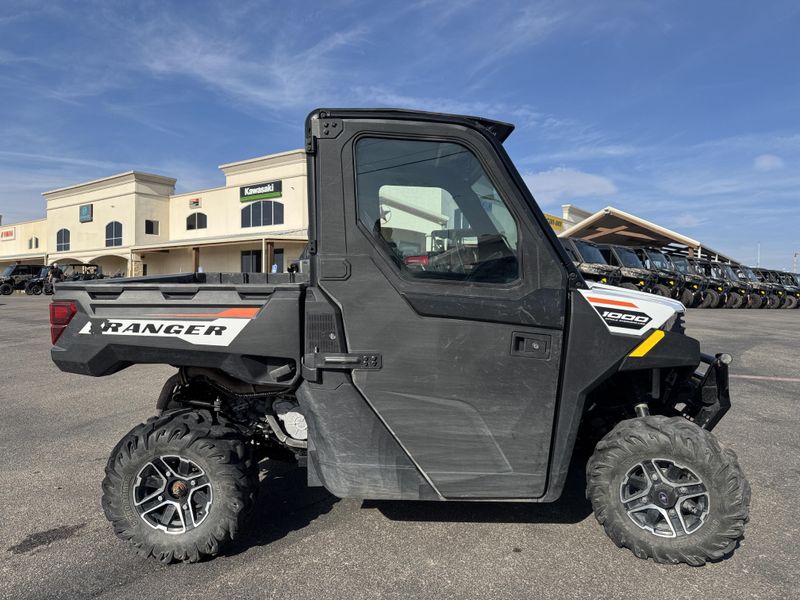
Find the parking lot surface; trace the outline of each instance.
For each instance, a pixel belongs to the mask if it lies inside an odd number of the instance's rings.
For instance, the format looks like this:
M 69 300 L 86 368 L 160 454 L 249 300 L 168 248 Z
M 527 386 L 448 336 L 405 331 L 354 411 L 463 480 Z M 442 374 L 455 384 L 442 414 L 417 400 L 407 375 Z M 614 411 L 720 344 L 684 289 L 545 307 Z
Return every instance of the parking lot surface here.
M 257 512 L 237 544 L 215 560 L 198 564 L 165 566 L 137 557 L 113 533 L 100 508 L 100 484 L 109 451 L 126 431 L 152 414 L 160 387 L 173 370 L 163 366 L 136 366 L 108 378 L 94 379 L 59 372 L 50 360 L 46 297 L 0 296 L 0 551 L 0 598 L 266 598 L 648 598 L 800 598 L 800 530 L 797 505 L 800 494 L 800 311 L 690 310 L 686 333 L 699 339 L 705 352 L 726 351 L 734 355 L 731 385 L 733 407 L 715 431 L 722 443 L 734 449 L 753 487 L 751 518 L 743 544 L 730 559 L 701 568 L 661 565 L 636 559 L 628 550 L 616 548 L 596 522 L 584 497 L 578 471 L 562 500 L 554 504 L 364 502 L 337 499 L 317 488 L 305 488 L 305 471 L 273 465 L 265 472 Z

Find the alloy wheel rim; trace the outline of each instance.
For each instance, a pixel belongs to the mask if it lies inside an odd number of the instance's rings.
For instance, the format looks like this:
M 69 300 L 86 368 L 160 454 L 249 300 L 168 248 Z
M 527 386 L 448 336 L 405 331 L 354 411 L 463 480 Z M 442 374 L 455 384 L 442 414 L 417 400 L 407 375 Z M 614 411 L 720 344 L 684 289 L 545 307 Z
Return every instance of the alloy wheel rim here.
M 634 524 L 658 537 L 677 538 L 690 535 L 698 531 L 707 520 L 710 510 L 710 495 L 704 482 L 691 469 L 670 459 L 657 458 L 640 461 L 629 469 L 620 486 L 620 500 L 627 515 Z
M 210 480 L 204 471 L 193 461 L 177 455 L 164 455 L 155 458 L 144 464 L 137 474 L 132 489 L 133 504 L 139 516 L 149 527 L 174 535 L 183 534 L 199 526 L 208 517 L 213 501 L 213 490 Z

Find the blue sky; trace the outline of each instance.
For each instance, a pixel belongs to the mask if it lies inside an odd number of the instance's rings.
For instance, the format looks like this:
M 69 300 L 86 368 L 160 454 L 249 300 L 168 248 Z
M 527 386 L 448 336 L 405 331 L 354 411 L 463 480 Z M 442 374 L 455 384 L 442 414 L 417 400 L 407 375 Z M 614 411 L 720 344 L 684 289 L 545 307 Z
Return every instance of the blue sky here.
M 482 115 L 512 121 L 518 128 L 505 145 L 545 211 L 557 213 L 566 201 L 593 211 L 610 204 L 676 229 L 752 264 L 760 241 L 762 264 L 788 269 L 793 251 L 800 251 L 800 6 L 797 2 L 600 2 L 412 1 L 395 3 L 337 0 L 322 2 L 35 2 L 0 0 L 0 210 L 6 223 L 44 215 L 42 191 L 134 168 L 176 176 L 181 191 L 222 185 L 218 164 L 302 146 L 302 121 L 309 110 L 318 106 L 393 106 Z

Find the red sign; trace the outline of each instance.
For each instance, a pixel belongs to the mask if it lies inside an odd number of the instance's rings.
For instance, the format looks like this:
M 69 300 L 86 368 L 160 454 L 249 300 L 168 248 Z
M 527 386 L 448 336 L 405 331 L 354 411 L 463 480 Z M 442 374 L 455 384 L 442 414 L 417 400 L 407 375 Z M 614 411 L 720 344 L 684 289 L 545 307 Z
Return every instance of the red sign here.
M 8 229 L 0 230 L 0 241 L 9 241 L 15 239 L 15 228 L 10 228 Z
M 201 198 L 197 197 L 199 198 L 193 198 L 189 199 L 189 205 L 190 209 L 199 208 L 201 207 Z

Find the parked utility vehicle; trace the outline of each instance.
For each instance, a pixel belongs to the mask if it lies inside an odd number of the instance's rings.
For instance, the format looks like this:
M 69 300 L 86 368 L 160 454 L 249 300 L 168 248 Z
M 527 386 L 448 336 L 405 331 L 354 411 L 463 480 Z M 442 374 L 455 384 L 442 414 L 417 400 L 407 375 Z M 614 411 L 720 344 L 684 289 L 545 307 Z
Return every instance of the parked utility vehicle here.
M 30 279 L 36 276 L 43 267 L 43 265 L 14 264 L 6 267 L 0 274 L 0 295 L 10 295 L 16 290 L 23 290 Z
M 682 286 L 680 292 L 680 298 L 683 304 L 688 307 L 695 307 L 701 304 L 708 281 L 704 276 L 696 272 L 693 265 L 689 262 L 687 257 L 680 255 L 675 255 L 665 254 L 667 259 L 673 267 L 673 270 L 679 272 L 682 278 Z
M 571 238 L 562 238 L 561 241 L 566 251 L 586 281 L 592 281 L 612 285 L 619 285 L 621 281 L 620 269 L 609 264 L 604 257 L 596 244 L 581 239 Z
M 656 278 L 656 282 L 652 287 L 652 293 L 665 297 L 680 298 L 683 287 L 683 277 L 669 261 L 665 254 L 659 250 L 651 248 L 634 248 L 634 250 L 641 261 L 653 274 Z
M 619 286 L 627 289 L 651 292 L 653 286 L 658 280 L 657 276 L 645 267 L 635 252 L 628 247 L 613 245 L 598 245 L 599 249 L 608 264 L 618 268 L 620 276 Z
M 404 500 L 475 500 L 550 502 L 560 497 L 578 438 L 596 447 L 586 467 L 587 491 L 597 518 L 615 543 L 659 562 L 701 564 L 733 552 L 747 522 L 750 490 L 732 451 L 722 447 L 710 432 L 730 407 L 727 354 L 702 354 L 697 340 L 684 335 L 680 302 L 585 281 L 568 257 L 502 146 L 514 126 L 485 119 L 401 110 L 315 110 L 307 120 L 310 274 L 195 274 L 59 283 L 51 309 L 52 358 L 63 371 L 106 376 L 137 363 L 166 363 L 179 368 L 158 397 L 156 416 L 128 432 L 110 454 L 103 486 L 103 507 L 117 534 L 143 555 L 166 561 L 194 561 L 216 552 L 239 533 L 258 490 L 258 459 L 289 457 L 307 467 L 308 482 L 341 497 Z M 409 268 L 404 257 L 437 251 L 430 233 L 467 226 L 476 248 L 472 263 L 444 271 Z

